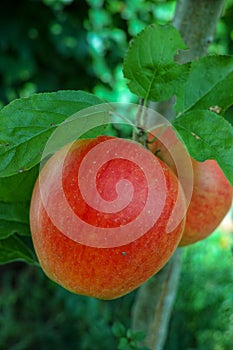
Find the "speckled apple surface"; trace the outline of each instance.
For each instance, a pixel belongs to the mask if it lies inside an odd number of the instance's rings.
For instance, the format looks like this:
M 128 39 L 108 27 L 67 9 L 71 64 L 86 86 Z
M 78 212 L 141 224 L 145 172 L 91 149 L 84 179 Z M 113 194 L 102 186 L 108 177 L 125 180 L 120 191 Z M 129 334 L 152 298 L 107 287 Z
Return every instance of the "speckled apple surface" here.
M 160 217 L 152 227 L 140 237 L 125 245 L 105 248 L 88 246 L 71 239 L 58 229 L 48 214 L 41 198 L 40 183 L 39 178 L 35 185 L 31 202 L 30 215 L 30 222 L 33 242 L 38 259 L 45 274 L 55 282 L 72 292 L 102 299 L 113 299 L 126 294 L 135 289 L 161 269 L 169 259 L 178 245 L 183 232 L 185 220 L 182 220 L 174 230 L 169 233 L 165 231 L 178 197 L 178 180 L 171 170 L 161 161 L 155 158 L 153 154 L 138 145 L 138 150 L 135 154 L 135 164 L 124 159 L 115 159 L 105 164 L 98 172 L 96 179 L 97 188 L 99 193 L 105 200 L 110 201 L 116 197 L 116 184 L 122 177 L 131 182 L 135 190 L 133 199 L 127 207 L 115 214 L 101 213 L 92 208 L 86 203 L 80 192 L 77 180 L 77 175 L 83 158 L 96 145 L 110 138 L 106 136 L 94 139 L 80 140 L 75 143 L 67 154 L 63 170 L 63 188 L 67 199 L 75 214 L 79 216 L 82 220 L 94 226 L 107 228 L 122 226 L 135 219 L 142 209 L 147 198 L 148 185 L 145 176 L 137 164 L 137 152 L 147 152 L 152 162 L 161 168 L 164 175 L 166 192 L 162 194 L 163 188 L 154 194 L 157 201 L 161 195 L 165 195 L 165 202 Z M 61 151 L 58 151 L 46 164 L 40 175 L 43 179 L 43 172 L 50 180 L 48 185 L 49 201 L 57 204 L 53 207 L 56 215 L 63 219 L 63 207 L 58 205 L 60 198 L 52 186 L 56 181 L 56 172 L 54 172 Z M 180 209 L 184 209 L 184 197 L 179 197 Z M 118 148 L 125 146 L 119 138 Z M 69 223 L 69 217 L 64 217 L 65 222 Z M 88 235 L 88 225 L 84 234 Z
M 197 242 L 209 236 L 219 225 L 231 207 L 233 194 L 232 187 L 226 178 L 219 166 L 215 160 L 208 160 L 204 162 L 197 162 L 196 160 L 192 160 L 193 165 L 194 183 L 192 198 L 186 214 L 186 224 L 182 239 L 179 245 L 183 246 Z

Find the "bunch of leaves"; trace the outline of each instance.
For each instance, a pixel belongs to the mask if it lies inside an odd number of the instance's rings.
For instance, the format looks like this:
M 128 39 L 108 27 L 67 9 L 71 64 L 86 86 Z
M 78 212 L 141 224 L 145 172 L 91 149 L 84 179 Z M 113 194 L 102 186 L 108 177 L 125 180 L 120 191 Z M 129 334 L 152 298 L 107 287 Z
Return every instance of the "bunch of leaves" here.
M 226 111 L 233 103 L 232 81 L 233 77 L 233 56 L 206 56 L 195 61 L 181 64 L 182 51 L 187 49 L 178 31 L 173 26 L 163 26 L 151 25 L 138 34 L 132 42 L 126 55 L 124 63 L 124 74 L 128 81 L 129 90 L 144 100 L 144 106 L 149 101 L 162 101 L 176 95 L 175 114 L 172 124 L 193 158 L 199 161 L 210 159 L 216 159 L 229 181 L 233 184 L 233 127 L 223 116 Z
M 29 210 L 31 195 L 39 170 L 39 165 L 43 151 L 47 141 L 55 128 L 73 114 L 83 109 L 102 102 L 100 99 L 88 93 L 76 91 L 60 91 L 56 93 L 35 94 L 31 97 L 16 100 L 8 105 L 0 111 L 0 160 L 1 158 L 0 171 L 0 206 L 1 210 L 0 219 L 0 264 L 8 262 L 21 260 L 33 264 L 37 264 L 33 253 L 19 236 L 30 236 L 29 219 Z M 93 137 L 100 133 L 100 128 L 92 133 Z
M 120 322 L 115 322 L 113 325 L 112 329 L 113 333 L 118 339 L 118 345 L 117 349 L 120 350 L 149 350 L 149 349 L 145 347 L 141 347 L 138 343 L 139 343 L 144 340 L 145 336 L 145 334 L 144 333 L 139 331 L 135 332 L 130 329 L 131 328 L 126 329 L 126 327 Z
M 207 239 L 194 245 L 189 247 L 184 251 L 182 273 L 177 296 L 174 308 L 165 350 L 177 350 L 196 349 L 201 350 L 208 349 L 219 350 L 217 349 L 231 350 L 233 342 L 233 322 L 232 318 L 233 312 L 232 294 L 233 276 L 232 270 L 233 260 L 232 252 L 233 244 L 233 240 L 230 234 L 222 233 L 217 231 Z

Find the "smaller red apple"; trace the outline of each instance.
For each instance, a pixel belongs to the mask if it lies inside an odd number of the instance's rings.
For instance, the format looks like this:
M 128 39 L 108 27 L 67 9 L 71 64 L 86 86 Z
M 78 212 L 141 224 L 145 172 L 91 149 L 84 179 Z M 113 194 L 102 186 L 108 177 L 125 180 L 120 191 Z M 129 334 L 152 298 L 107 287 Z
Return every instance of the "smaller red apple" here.
M 183 246 L 191 244 L 201 240 L 207 237 L 216 229 L 228 212 L 231 206 L 233 193 L 232 187 L 219 166 L 215 160 L 207 160 L 203 162 L 199 162 L 191 158 L 193 173 L 193 184 L 191 200 L 186 213 L 186 223 L 182 238 L 178 246 Z M 179 147 L 181 147 L 181 142 L 177 137 L 171 126 L 166 126 L 157 128 L 153 132 L 148 134 L 148 146 L 151 151 L 168 165 L 179 178 L 181 172 L 186 170 L 185 165 L 178 174 L 177 164 L 174 160 L 173 155 L 179 153 Z M 182 158 L 180 163 L 182 166 Z
M 230 209 L 232 202 L 232 188 L 219 166 L 215 160 L 207 160 L 204 162 L 198 162 L 194 159 L 192 160 L 194 173 L 194 186 L 191 201 L 186 216 L 186 223 L 184 232 L 179 246 L 183 246 L 197 242 L 209 236 L 220 224 Z

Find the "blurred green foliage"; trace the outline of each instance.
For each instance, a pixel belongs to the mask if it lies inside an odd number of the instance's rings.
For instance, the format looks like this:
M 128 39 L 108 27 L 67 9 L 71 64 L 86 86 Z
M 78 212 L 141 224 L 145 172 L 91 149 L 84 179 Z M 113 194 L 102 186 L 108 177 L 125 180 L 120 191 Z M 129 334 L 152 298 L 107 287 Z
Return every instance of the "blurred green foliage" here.
M 113 301 L 104 301 L 72 294 L 52 282 L 37 268 L 17 264 L 1 267 L 0 308 L 0 350 L 24 350 L 35 349 L 42 350 L 53 349 L 62 350 L 67 348 L 76 350 L 143 349 L 137 344 L 144 337 L 142 333 L 133 333 L 130 329 L 130 314 L 135 292 Z M 184 249 L 183 268 L 178 294 L 174 309 L 169 333 L 165 350 L 231 350 L 233 342 L 233 298 L 232 294 L 233 278 L 233 258 L 232 254 L 233 242 L 233 235 L 217 232 L 206 240 Z
M 85 1 L 78 2 L 72 6 L 72 1 L 32 1 L 24 0 L 14 3 L 14 11 L 12 11 L 12 3 L 4 0 L 0 4 L 0 75 L 1 79 L 0 88 L 0 100 L 5 103 L 17 97 L 27 96 L 34 92 L 43 91 L 48 91 L 60 89 L 81 89 L 88 90 L 95 82 L 95 77 L 92 71 L 91 59 L 88 53 L 88 44 L 85 38 L 87 33 L 83 26 L 83 22 L 88 14 L 88 7 Z M 63 3 L 64 7 L 58 7 L 54 5 Z M 65 3 L 68 7 L 69 2 L 71 5 L 65 11 Z
M 123 320 L 128 328 L 129 326 L 129 312 L 133 297 L 133 293 L 123 298 L 109 302 L 75 295 L 54 284 L 39 269 L 31 267 L 24 267 L 20 265 L 16 265 L 18 268 L 18 274 L 12 269 L 8 269 L 8 272 L 3 274 L 1 278 L 0 319 L 0 348 L 6 350 L 15 350 L 36 349 L 40 350 L 55 349 L 83 350 L 92 349 L 108 350 L 117 348 L 117 337 L 113 335 L 112 328 L 114 322 Z
M 167 343 L 164 350 L 204 350 L 208 349 L 215 350 L 231 350 L 233 342 L 233 296 L 232 292 L 233 284 L 233 238 L 232 233 L 226 234 L 217 232 L 207 239 L 192 246 L 185 248 L 183 259 L 183 267 L 179 289 L 171 323 L 170 331 L 167 339 Z
M 147 25 L 154 22 L 163 24 L 171 21 L 174 15 L 176 0 L 155 0 L 151 1 L 135 0 L 76 0 L 22 0 L 14 3 L 14 12 L 10 1 L 4 0 L 0 2 L 0 107 L 18 97 L 28 96 L 35 92 L 54 91 L 61 89 L 80 89 L 94 93 L 107 100 L 122 102 L 135 102 L 135 96 L 130 93 L 122 74 L 122 62 L 128 46 L 129 40 Z M 225 54 L 233 52 L 233 32 L 232 17 L 233 5 L 232 0 L 227 0 L 223 17 L 219 22 L 216 38 L 210 49 L 211 53 Z
M 69 0 L 23 0 L 14 4 L 14 12 L 10 2 L 3 0 L 0 4 L 0 99 L 2 105 L 18 97 L 27 96 L 35 92 L 51 91 L 61 89 L 81 89 L 94 92 L 102 97 L 116 101 L 128 101 L 133 98 L 127 88 L 123 78 L 121 66 L 130 38 L 141 30 L 144 26 L 155 21 L 166 23 L 172 19 L 176 1 L 145 1 L 131 0 L 123 1 L 81 0 L 77 1 Z

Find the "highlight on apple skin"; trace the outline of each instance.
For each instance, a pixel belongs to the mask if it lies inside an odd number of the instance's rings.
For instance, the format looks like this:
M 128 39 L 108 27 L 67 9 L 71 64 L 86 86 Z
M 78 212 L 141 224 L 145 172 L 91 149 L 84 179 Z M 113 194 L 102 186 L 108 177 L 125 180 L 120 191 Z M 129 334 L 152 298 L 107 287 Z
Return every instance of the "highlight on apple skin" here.
M 45 274 L 57 283 L 72 292 L 102 299 L 112 299 L 125 295 L 138 287 L 161 269 L 168 261 L 179 244 L 184 228 L 185 218 L 176 222 L 174 207 L 178 208 L 178 212 L 185 212 L 185 201 L 178 179 L 168 166 L 140 145 L 132 141 L 106 136 L 101 136 L 94 139 L 79 140 L 62 148 L 49 159 L 42 170 L 35 185 L 32 197 L 30 211 L 30 222 L 33 242 L 38 259 Z

